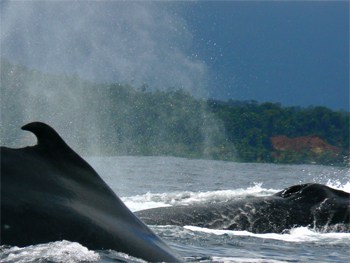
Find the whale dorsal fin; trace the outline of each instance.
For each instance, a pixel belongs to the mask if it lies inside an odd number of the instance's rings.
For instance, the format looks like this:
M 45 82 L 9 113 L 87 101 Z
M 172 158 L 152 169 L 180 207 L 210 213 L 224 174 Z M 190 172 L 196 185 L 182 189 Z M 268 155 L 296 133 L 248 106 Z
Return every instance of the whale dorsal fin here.
M 37 146 L 41 148 L 53 150 L 64 151 L 73 151 L 65 142 L 61 137 L 53 128 L 46 124 L 41 122 L 32 122 L 23 126 L 22 129 L 34 133 L 37 138 Z
M 67 162 L 73 163 L 76 167 L 80 167 L 85 171 L 84 176 L 89 175 L 93 177 L 99 177 L 95 170 L 81 157 L 74 150 L 70 148 L 57 132 L 53 128 L 46 124 L 41 122 L 34 122 L 26 124 L 21 129 L 34 133 L 38 141 L 37 145 L 31 147 L 39 150 L 43 152 L 46 157 L 51 156 L 49 160 L 64 164 Z M 73 173 L 69 173 L 71 177 L 78 176 Z

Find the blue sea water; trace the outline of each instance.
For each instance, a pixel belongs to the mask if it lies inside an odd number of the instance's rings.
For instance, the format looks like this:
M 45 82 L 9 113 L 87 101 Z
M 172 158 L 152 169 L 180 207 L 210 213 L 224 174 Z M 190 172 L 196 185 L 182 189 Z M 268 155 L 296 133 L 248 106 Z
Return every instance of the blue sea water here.
M 220 201 L 249 196 L 263 196 L 272 194 L 288 186 L 295 184 L 313 182 L 325 184 L 335 188 L 350 192 L 350 172 L 349 168 L 313 165 L 291 165 L 257 164 L 226 162 L 222 161 L 198 160 L 170 157 L 89 157 L 88 161 L 132 211 L 155 207 L 211 201 Z M 319 233 L 311 229 L 301 227 L 293 229 L 287 234 L 255 234 L 243 231 L 214 230 L 191 226 L 180 227 L 168 226 L 151 226 L 151 228 L 188 262 L 350 262 L 350 233 Z M 143 262 L 143 261 L 116 251 L 92 251 L 77 243 L 65 241 L 59 241 L 22 248 L 14 247 L 0 247 L 0 262 Z

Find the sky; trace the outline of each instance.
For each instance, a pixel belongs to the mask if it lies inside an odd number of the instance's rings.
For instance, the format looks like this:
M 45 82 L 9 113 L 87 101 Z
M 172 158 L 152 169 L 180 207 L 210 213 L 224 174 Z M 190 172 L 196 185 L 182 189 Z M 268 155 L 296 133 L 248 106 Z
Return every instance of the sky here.
M 198 3 L 196 8 L 189 11 L 186 16 L 194 37 L 195 48 L 207 65 L 211 74 L 211 95 L 220 99 L 231 98 L 236 99 L 279 102 L 285 105 L 325 105 L 334 109 L 349 109 L 349 1 L 300 1 L 296 2 L 288 1 L 235 2 L 227 1 L 218 3 L 213 1 L 209 2 Z
M 349 1 L 343 1 L 134 1 L 12 1 L 2 1 L 0 5 L 1 11 L 0 40 L 1 56 L 13 62 L 47 72 L 59 74 L 77 74 L 81 77 L 96 82 L 116 82 L 127 83 L 137 87 L 147 84 L 158 89 L 182 88 L 199 97 L 209 97 L 222 100 L 255 100 L 259 102 L 278 102 L 285 106 L 325 106 L 336 110 L 340 109 L 349 110 Z

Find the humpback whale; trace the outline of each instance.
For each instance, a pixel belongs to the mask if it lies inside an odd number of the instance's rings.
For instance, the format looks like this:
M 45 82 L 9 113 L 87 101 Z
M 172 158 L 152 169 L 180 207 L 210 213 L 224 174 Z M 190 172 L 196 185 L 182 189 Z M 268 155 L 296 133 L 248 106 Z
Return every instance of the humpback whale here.
M 246 230 L 255 233 L 282 233 L 294 227 L 305 226 L 321 231 L 350 232 L 349 212 L 350 208 L 350 194 L 343 191 L 334 189 L 324 185 L 312 183 L 290 186 L 289 187 L 271 196 L 261 197 L 250 197 L 238 200 L 234 200 L 218 203 L 153 208 L 139 211 L 135 213 L 138 217 L 146 223 L 152 225 L 178 225 L 182 226 L 187 225 L 216 229 L 237 230 Z
M 85 161 L 67 145 L 55 130 L 46 124 L 39 122 L 34 122 L 26 125 L 21 128 L 35 134 L 37 138 L 37 145 L 16 149 L 1 147 L 1 232 L 0 245 L 24 246 L 61 240 L 66 240 L 80 243 L 90 249 L 98 250 L 103 249 L 111 249 L 153 262 L 176 262 L 180 261 L 179 257 L 139 219 L 132 213 L 86 161 Z

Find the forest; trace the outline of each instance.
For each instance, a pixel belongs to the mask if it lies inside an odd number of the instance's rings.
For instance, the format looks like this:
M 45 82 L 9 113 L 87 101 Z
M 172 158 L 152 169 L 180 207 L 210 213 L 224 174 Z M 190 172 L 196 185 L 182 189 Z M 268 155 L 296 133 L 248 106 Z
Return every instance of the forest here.
M 349 112 L 341 111 L 333 111 L 325 107 L 320 106 L 303 108 L 299 107 L 284 107 L 277 103 L 272 103 L 268 102 L 259 104 L 255 101 L 232 101 L 225 102 L 210 100 L 208 104 L 209 109 L 224 123 L 227 141 L 233 142 L 242 161 L 251 162 L 272 162 L 295 163 L 320 163 L 324 164 L 341 163 L 348 163 L 349 147 Z M 275 136 L 283 136 L 290 138 L 299 138 L 307 136 L 312 136 L 320 138 L 325 144 L 329 144 L 330 147 L 319 146 L 321 149 L 316 153 L 307 145 L 300 151 L 283 152 L 283 158 L 276 158 L 271 140 Z M 328 150 L 332 148 L 334 154 Z
M 10 146 L 21 137 L 19 127 L 27 121 L 38 120 L 46 121 L 61 129 L 70 144 L 81 153 L 85 155 L 167 155 L 190 158 L 200 158 L 247 162 L 304 163 L 312 163 L 334 165 L 349 165 L 349 112 L 332 110 L 322 106 L 298 107 L 285 107 L 277 103 L 249 101 L 219 100 L 196 98 L 186 91 L 174 88 L 156 89 L 144 85 L 140 87 L 117 83 L 96 84 L 81 79 L 77 76 L 47 74 L 18 65 L 12 64 L 2 57 L 1 62 L 1 144 Z M 297 150 L 287 145 L 283 146 L 283 141 L 277 146 L 273 144 L 273 138 L 305 138 L 297 144 L 304 143 Z

